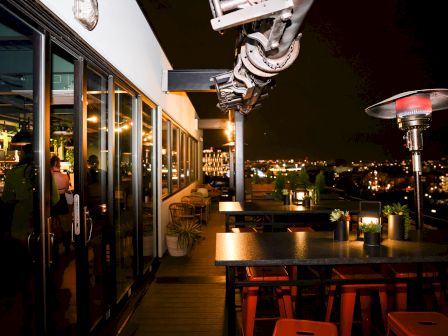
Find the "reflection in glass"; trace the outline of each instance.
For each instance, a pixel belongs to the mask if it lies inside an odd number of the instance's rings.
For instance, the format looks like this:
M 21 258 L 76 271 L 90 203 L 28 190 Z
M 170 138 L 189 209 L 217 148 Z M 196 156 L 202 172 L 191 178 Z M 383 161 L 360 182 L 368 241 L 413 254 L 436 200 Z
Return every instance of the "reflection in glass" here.
M 152 169 L 153 165 L 152 160 L 153 142 L 152 121 L 151 117 L 152 109 L 149 105 L 143 102 L 142 125 L 142 196 L 143 212 L 142 216 L 143 228 L 143 257 L 145 268 L 151 261 L 154 254 L 155 238 L 153 220 L 153 199 L 152 176 Z
M 129 93 L 119 86 L 115 86 L 115 105 L 116 107 L 114 124 L 115 144 L 114 173 L 114 212 L 115 226 L 116 248 L 116 267 L 117 289 L 118 298 L 121 298 L 132 284 L 134 277 L 133 265 L 134 251 L 134 242 L 133 240 L 135 228 L 134 217 L 134 205 L 132 201 L 132 182 L 133 178 L 132 171 L 132 113 L 134 98 Z
M 168 178 L 169 174 L 168 157 L 169 153 L 167 152 L 169 147 L 168 146 L 168 136 L 169 124 L 168 120 L 164 119 L 162 119 L 162 148 L 161 152 L 162 160 L 161 159 L 162 167 L 162 196 L 164 196 L 168 195 L 170 191 L 169 188 Z
M 182 130 L 181 132 L 180 138 L 179 155 L 179 172 L 180 186 L 181 188 L 185 187 L 187 183 L 186 180 L 186 174 L 185 176 L 186 168 L 185 169 L 186 161 L 186 135 Z
M 32 275 L 31 258 L 35 259 L 36 255 L 30 255 L 26 245 L 27 237 L 33 230 L 38 231 L 39 222 L 34 219 L 34 201 L 37 196 L 37 187 L 34 177 L 33 150 L 32 137 L 27 140 L 28 145 L 24 147 L 23 137 L 20 143 L 13 143 L 12 139 L 19 133 L 22 124 L 26 131 L 32 136 L 34 130 L 35 120 L 38 116 L 34 113 L 33 90 L 33 62 L 34 52 L 32 44 L 33 32 L 9 14 L 0 8 L 0 198 L 0 260 L 1 270 L 0 303 L 0 322 L 2 335 L 14 335 L 19 334 L 34 335 L 36 331 L 32 324 L 36 311 L 33 306 L 35 299 L 33 281 L 36 277 Z
M 107 309 L 106 291 L 107 285 L 106 281 L 111 278 L 111 270 L 106 251 L 110 251 L 111 235 L 112 230 L 108 223 L 107 195 L 108 145 L 107 79 L 89 69 L 87 73 L 87 155 L 87 172 L 85 196 L 86 203 L 93 226 L 91 240 L 88 245 L 89 296 L 90 314 L 90 320 L 93 325 L 101 318 Z
M 173 124 L 172 131 L 172 139 L 171 154 L 172 152 L 171 159 L 171 173 L 172 193 L 176 192 L 179 188 L 179 179 L 178 175 L 179 169 L 178 164 L 179 142 L 179 135 L 180 131 L 179 128 L 174 125 Z

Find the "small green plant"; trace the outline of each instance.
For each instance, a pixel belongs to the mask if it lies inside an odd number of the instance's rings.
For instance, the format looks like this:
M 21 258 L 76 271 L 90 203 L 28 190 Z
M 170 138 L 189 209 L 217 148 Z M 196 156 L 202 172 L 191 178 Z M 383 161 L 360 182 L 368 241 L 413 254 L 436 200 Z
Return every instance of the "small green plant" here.
M 330 220 L 331 222 L 344 221 L 349 221 L 350 219 L 350 215 L 349 211 L 344 211 L 339 209 L 335 209 L 331 212 L 330 216 Z
M 410 212 L 407 204 L 402 205 L 402 204 L 398 202 L 396 203 L 392 203 L 392 205 L 385 205 L 383 208 L 382 212 L 384 216 L 395 215 L 403 216 L 405 232 L 405 240 L 406 238 L 407 240 L 409 231 L 411 218 L 410 220 Z
M 276 178 L 274 184 L 274 189 L 275 189 L 273 194 L 274 196 L 277 200 L 281 200 L 282 198 L 283 193 L 283 189 L 285 189 L 286 181 L 286 177 L 281 173 L 279 173 Z
M 178 237 L 178 244 L 180 248 L 185 248 L 189 250 L 193 248 L 196 244 L 200 242 L 203 238 L 201 227 L 201 225 L 193 219 L 186 219 L 184 220 L 178 221 L 175 223 L 171 223 L 167 225 L 167 235 L 176 236 Z
M 381 233 L 381 229 L 382 227 L 380 223 L 360 223 L 360 230 L 364 232 L 365 233 Z

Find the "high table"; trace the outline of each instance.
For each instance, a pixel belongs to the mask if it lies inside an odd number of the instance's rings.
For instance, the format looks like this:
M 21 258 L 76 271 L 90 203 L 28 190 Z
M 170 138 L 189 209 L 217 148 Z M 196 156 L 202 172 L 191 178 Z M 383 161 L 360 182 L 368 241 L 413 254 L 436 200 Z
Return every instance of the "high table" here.
M 434 243 L 420 240 L 410 241 L 383 240 L 380 247 L 364 247 L 363 241 L 356 241 L 353 236 L 346 242 L 333 241 L 333 232 L 298 232 L 294 233 L 282 232 L 266 233 L 216 233 L 216 245 L 215 266 L 226 266 L 226 297 L 229 320 L 229 330 L 235 330 L 235 290 L 237 286 L 248 285 L 248 282 L 236 282 L 234 268 L 248 266 L 273 266 L 277 265 L 292 266 L 326 266 L 330 269 L 335 265 L 377 264 L 388 263 L 448 263 L 448 243 Z M 299 284 L 298 280 L 286 282 L 275 282 L 274 285 Z M 251 281 L 252 286 L 263 285 L 273 285 L 273 282 L 267 283 L 263 282 L 257 283 Z M 410 279 L 400 279 L 401 283 Z M 445 271 L 439 273 L 444 276 Z
M 283 217 L 311 215 L 328 215 L 335 209 L 348 210 L 352 214 L 359 212 L 359 201 L 342 200 L 321 200 L 318 205 L 307 208 L 301 205 L 283 205 L 283 203 L 279 201 L 273 201 L 267 200 L 247 202 L 219 202 L 219 212 L 225 214 L 226 218 L 225 222 L 226 232 L 230 232 L 230 217 L 255 216 L 265 216 L 269 218 L 269 224 L 272 225 L 279 224 L 277 218 Z

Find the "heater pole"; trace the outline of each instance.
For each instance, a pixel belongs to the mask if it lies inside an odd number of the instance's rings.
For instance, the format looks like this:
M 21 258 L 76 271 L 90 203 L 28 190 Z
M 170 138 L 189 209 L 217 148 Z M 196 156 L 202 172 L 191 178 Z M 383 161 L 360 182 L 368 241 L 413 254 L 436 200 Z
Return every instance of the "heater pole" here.
M 414 189 L 415 205 L 417 213 L 416 224 L 416 230 L 421 231 L 423 228 L 423 207 L 421 187 L 421 168 L 420 170 L 421 164 L 416 170 L 417 162 L 421 162 L 421 153 L 416 151 L 412 153 L 412 158 L 414 169 L 414 185 L 415 185 Z

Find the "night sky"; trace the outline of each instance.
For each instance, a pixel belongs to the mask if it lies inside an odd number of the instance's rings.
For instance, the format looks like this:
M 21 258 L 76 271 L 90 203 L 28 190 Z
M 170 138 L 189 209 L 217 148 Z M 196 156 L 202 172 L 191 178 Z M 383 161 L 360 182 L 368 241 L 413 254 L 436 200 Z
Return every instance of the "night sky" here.
M 377 160 L 410 158 L 410 153 L 404 148 L 403 132 L 399 130 L 395 120 L 381 120 L 370 117 L 363 111 L 366 107 L 401 92 L 429 88 L 448 88 L 448 4 L 444 1 L 384 0 L 315 0 L 301 28 L 302 35 L 300 55 L 292 66 L 275 77 L 276 86 L 262 103 L 261 109 L 252 111 L 245 120 L 245 158 L 252 159 L 304 158 L 315 159 Z M 223 36 L 213 31 L 210 24 L 211 14 L 208 0 L 181 1 L 177 0 L 141 0 L 151 24 L 174 69 L 233 68 L 233 54 L 237 30 L 227 30 Z M 437 159 L 448 155 L 448 110 L 434 112 L 431 126 L 424 134 L 423 159 Z M 200 118 L 227 118 L 216 106 L 217 98 L 215 93 L 188 93 Z M 204 131 L 204 147 L 220 147 L 227 141 L 222 131 Z

